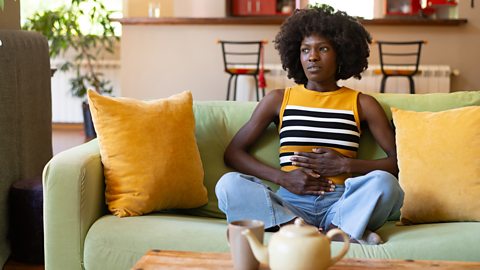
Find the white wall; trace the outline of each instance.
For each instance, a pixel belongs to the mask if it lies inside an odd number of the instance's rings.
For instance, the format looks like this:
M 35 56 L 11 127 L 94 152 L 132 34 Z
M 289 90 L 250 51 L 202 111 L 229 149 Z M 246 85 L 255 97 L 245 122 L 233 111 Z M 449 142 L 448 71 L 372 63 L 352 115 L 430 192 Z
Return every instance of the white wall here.
M 220 45 L 216 43 L 216 39 L 237 40 L 270 40 L 265 49 L 265 63 L 274 64 L 280 63 L 279 57 L 271 42 L 278 29 L 275 25 L 256 26 L 226 25 L 124 25 L 123 30 L 121 58 L 121 83 L 122 95 L 136 98 L 147 99 L 166 97 L 185 90 L 191 90 L 195 99 L 202 100 L 224 100 L 226 93 L 228 76 L 223 70 L 223 63 Z
M 174 17 L 198 17 L 202 18 L 207 17 L 226 17 L 226 0 L 184 0 L 178 1 L 178 0 L 174 2 Z
M 480 55 L 480 13 L 480 6 L 477 4 L 473 10 L 470 6 L 470 1 L 459 1 L 459 18 L 468 18 L 468 22 L 464 25 L 458 26 L 393 26 L 382 26 L 370 25 L 366 27 L 374 39 L 379 40 L 425 40 L 429 43 L 422 48 L 421 64 L 448 65 L 454 70 L 458 70 L 460 72 L 459 76 L 452 77 L 452 91 L 476 90 L 480 90 L 480 82 L 478 74 Z M 371 51 L 371 56 L 369 60 L 372 63 L 379 63 L 377 46 L 372 46 Z
M 127 25 L 123 26 L 121 58 L 121 83 L 122 95 L 144 99 L 161 98 L 189 89 L 197 100 L 221 100 L 225 99 L 228 76 L 223 70 L 221 50 L 215 40 L 220 39 L 245 40 L 257 40 L 266 39 L 270 42 L 266 47 L 265 64 L 280 64 L 279 56 L 271 43 L 279 29 L 279 25 Z M 478 75 L 480 52 L 480 7 L 470 8 L 470 1 L 463 1 L 459 3 L 459 18 L 468 18 L 468 24 L 459 26 L 389 26 L 367 25 L 367 29 L 372 35 L 374 39 L 401 40 L 423 39 L 429 42 L 422 52 L 421 65 L 447 65 L 460 71 L 460 76 L 452 77 L 452 91 L 480 90 L 480 82 Z M 378 63 L 378 49 L 372 45 L 370 63 L 374 64 Z

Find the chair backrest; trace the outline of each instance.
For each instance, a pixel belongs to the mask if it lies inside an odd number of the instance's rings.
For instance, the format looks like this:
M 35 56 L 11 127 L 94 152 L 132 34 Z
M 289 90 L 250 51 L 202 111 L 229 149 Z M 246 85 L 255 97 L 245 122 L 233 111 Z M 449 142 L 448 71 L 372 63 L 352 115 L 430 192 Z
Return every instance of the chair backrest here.
M 418 41 L 374 41 L 378 44 L 381 70 L 384 75 L 411 76 L 415 75 L 418 71 L 420 59 L 422 45 L 427 42 L 420 40 Z M 392 74 L 391 70 L 402 70 L 403 72 Z
M 247 74 L 258 75 L 260 69 L 261 53 L 265 41 L 229 41 L 219 40 L 218 43 L 220 43 L 222 48 L 224 67 L 225 72 L 232 74 Z

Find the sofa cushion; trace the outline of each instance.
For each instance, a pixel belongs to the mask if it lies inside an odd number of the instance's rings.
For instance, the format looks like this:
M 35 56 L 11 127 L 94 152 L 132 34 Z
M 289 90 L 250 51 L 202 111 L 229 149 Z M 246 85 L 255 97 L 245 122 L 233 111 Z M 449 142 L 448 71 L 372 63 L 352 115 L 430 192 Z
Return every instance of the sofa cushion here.
M 404 224 L 410 224 L 431 222 L 462 221 L 480 221 L 480 181 L 480 161 L 479 157 L 480 149 L 480 106 L 471 106 L 438 112 L 420 112 L 406 111 L 392 108 L 393 117 L 396 128 L 396 134 L 397 154 L 399 170 L 399 179 L 401 186 L 405 193 L 404 205 L 401 210 L 401 217 L 400 221 Z
M 346 256 L 352 258 L 400 259 L 411 260 L 441 260 L 464 261 L 480 261 L 480 255 L 475 247 L 477 247 L 480 240 L 480 223 L 476 222 L 461 222 L 422 224 L 411 226 L 397 226 L 394 221 L 390 221 L 381 227 L 377 232 L 386 243 L 379 245 L 364 245 L 352 244 L 350 249 Z M 341 246 L 336 243 L 332 243 L 332 255 L 337 253 Z
M 196 132 L 197 142 L 205 172 L 204 184 L 208 190 L 208 204 L 196 209 L 180 210 L 176 212 L 208 217 L 225 218 L 225 216 L 218 208 L 217 199 L 215 193 L 215 185 L 222 175 L 233 170 L 225 165 L 223 158 L 224 151 L 235 134 L 250 117 L 257 103 L 253 102 L 211 101 L 196 101 L 194 104 L 194 111 L 196 123 Z M 262 138 L 252 147 L 251 151 L 256 158 L 274 167 L 279 167 L 278 160 L 278 143 L 279 141 L 276 127 L 272 124 Z M 269 182 L 264 182 L 273 188 L 277 188 L 275 185 Z
M 205 174 L 204 184 L 208 191 L 208 204 L 199 208 L 186 210 L 180 212 L 194 215 L 210 217 L 225 218 L 224 214 L 218 209 L 217 199 L 214 192 L 216 183 L 222 175 L 232 170 L 224 164 L 223 155 L 225 149 L 235 134 L 250 117 L 257 103 L 253 102 L 209 101 L 197 101 L 193 103 L 196 123 L 196 136 Z M 480 105 L 480 91 L 474 92 L 440 93 L 419 95 L 401 94 L 372 94 L 380 103 L 391 121 L 390 106 L 408 110 L 417 110 L 438 111 L 465 106 Z M 278 158 L 279 139 L 276 127 L 272 123 L 264 135 L 251 150 L 256 158 L 274 167 L 279 167 Z M 368 129 L 364 129 L 361 135 L 358 157 L 362 159 L 376 159 L 386 157 L 385 153 L 376 143 Z M 264 182 L 275 190 L 277 186 L 269 182 Z
M 114 98 L 102 96 L 90 90 L 88 96 L 93 120 L 98 137 L 106 184 L 106 200 L 110 211 L 119 217 L 140 215 L 158 210 L 180 208 L 191 208 L 200 206 L 207 203 L 207 192 L 203 184 L 203 178 L 204 174 L 198 149 L 196 143 L 194 130 L 195 126 L 192 107 L 192 97 L 190 92 L 184 92 L 165 99 L 150 101 L 143 101 L 125 98 Z
M 436 112 L 456 108 L 468 106 L 480 105 L 480 91 L 470 91 L 466 92 L 442 93 L 420 94 L 413 95 L 409 94 L 379 93 L 370 94 L 377 99 L 383 108 L 389 120 L 392 120 L 392 114 L 390 108 L 393 107 L 404 110 L 419 111 L 425 111 Z M 375 141 L 372 135 L 368 130 L 362 130 L 362 135 L 360 139 L 360 146 L 358 156 L 361 159 L 376 159 L 386 157 L 386 155 L 379 145 Z
M 148 215 L 119 219 L 110 215 L 104 216 L 96 221 L 90 229 L 85 240 L 84 263 L 85 269 L 130 269 L 149 249 L 198 251 L 211 252 L 228 252 L 229 248 L 226 239 L 226 220 L 156 213 Z M 412 226 L 396 226 L 394 222 L 388 222 L 378 232 L 386 242 L 381 245 L 367 245 L 351 244 L 346 257 L 355 258 L 400 259 L 451 260 L 479 261 L 478 250 L 474 249 L 480 241 L 480 223 L 474 222 L 427 224 Z M 344 244 L 339 242 L 332 242 L 332 255 L 337 253 Z M 266 232 L 264 243 L 268 243 L 272 234 Z
M 154 213 L 148 215 L 124 218 L 120 219 L 111 215 L 104 216 L 96 221 L 90 229 L 85 239 L 84 258 L 85 269 L 113 270 L 122 269 L 130 269 L 149 249 L 176 250 L 218 252 L 225 252 L 229 251 L 226 239 L 226 221 L 222 219 L 176 215 Z

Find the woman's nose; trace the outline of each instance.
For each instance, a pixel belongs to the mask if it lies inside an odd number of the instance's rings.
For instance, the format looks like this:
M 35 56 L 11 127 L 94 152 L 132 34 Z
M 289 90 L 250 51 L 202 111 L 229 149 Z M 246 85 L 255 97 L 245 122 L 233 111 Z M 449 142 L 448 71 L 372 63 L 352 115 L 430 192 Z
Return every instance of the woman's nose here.
M 318 61 L 319 57 L 317 53 L 312 50 L 310 53 L 309 58 L 308 56 L 308 61 L 312 62 L 317 61 Z

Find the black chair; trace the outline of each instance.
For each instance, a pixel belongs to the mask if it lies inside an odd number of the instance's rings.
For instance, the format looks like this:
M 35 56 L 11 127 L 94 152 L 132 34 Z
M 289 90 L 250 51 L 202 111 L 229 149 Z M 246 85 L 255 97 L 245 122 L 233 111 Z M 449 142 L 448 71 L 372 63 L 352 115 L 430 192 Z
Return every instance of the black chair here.
M 415 93 L 415 86 L 413 76 L 420 73 L 419 69 L 419 65 L 422 45 L 426 43 L 426 41 L 407 41 L 403 42 L 385 41 L 373 41 L 378 44 L 381 70 L 375 70 L 375 74 L 382 74 L 380 93 L 385 93 L 386 80 L 390 77 L 406 77 L 409 81 L 411 95 Z
M 237 80 L 239 75 L 251 76 L 254 78 L 255 82 L 256 97 L 258 102 L 260 100 L 259 93 L 259 85 L 262 91 L 262 98 L 265 94 L 265 82 L 263 64 L 263 52 L 264 46 L 262 46 L 268 42 L 264 41 L 229 41 L 219 40 L 218 43 L 220 43 L 222 48 L 224 67 L 226 73 L 230 74 L 228 82 L 226 100 L 230 99 L 231 80 L 234 79 L 233 94 L 232 100 L 236 100 L 237 86 Z

